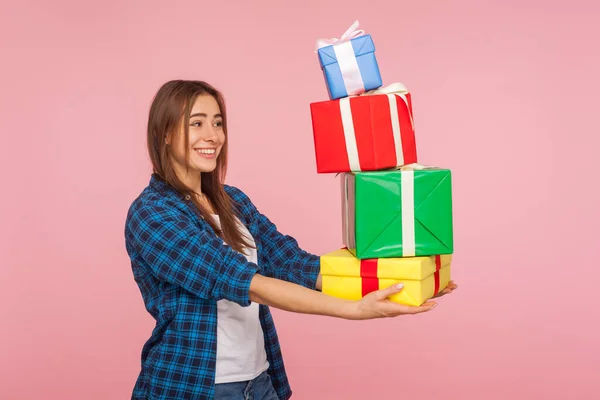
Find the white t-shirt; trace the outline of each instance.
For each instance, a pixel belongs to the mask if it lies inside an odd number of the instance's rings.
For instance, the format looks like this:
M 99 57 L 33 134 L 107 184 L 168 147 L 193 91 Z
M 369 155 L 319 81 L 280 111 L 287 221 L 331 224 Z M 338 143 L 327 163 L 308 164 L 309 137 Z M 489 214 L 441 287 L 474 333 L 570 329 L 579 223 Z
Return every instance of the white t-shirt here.
M 265 349 L 263 332 L 259 318 L 259 304 L 252 302 L 248 307 L 243 307 L 233 302 L 224 299 L 217 301 L 217 330 L 216 383 L 224 383 L 251 380 L 269 368 Z M 250 262 L 258 263 L 256 248 L 244 249 L 244 254 Z M 254 241 L 248 230 L 240 221 L 236 219 L 241 233 L 247 237 L 250 243 L 254 245 Z M 220 222 L 218 215 L 213 215 L 218 225 Z

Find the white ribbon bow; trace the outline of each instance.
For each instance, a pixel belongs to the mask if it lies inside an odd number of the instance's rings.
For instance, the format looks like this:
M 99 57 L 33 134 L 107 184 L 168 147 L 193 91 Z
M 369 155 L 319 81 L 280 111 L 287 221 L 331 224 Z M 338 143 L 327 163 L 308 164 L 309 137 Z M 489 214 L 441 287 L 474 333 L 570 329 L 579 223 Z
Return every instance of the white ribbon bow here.
M 357 30 L 359 23 L 357 19 L 344 33 L 340 38 L 321 39 L 317 39 L 315 53 L 320 48 L 328 46 L 333 44 L 337 42 L 343 42 L 354 38 L 360 36 L 364 34 L 364 30 Z
M 417 163 L 411 163 L 413 164 L 408 164 L 398 167 L 396 167 L 397 170 L 404 171 L 415 171 L 429 169 L 435 169 L 439 168 L 437 166 L 429 165 L 425 165 Z
M 393 83 L 387 86 L 365 92 L 357 96 L 373 95 L 380 94 L 390 94 L 405 95 L 409 93 L 408 89 L 401 83 Z

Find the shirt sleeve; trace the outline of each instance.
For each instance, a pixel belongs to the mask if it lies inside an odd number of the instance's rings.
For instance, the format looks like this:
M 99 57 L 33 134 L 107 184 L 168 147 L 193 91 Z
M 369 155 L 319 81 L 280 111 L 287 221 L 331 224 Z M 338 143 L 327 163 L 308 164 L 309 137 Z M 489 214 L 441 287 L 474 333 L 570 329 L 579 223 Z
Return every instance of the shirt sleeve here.
M 222 239 L 199 228 L 191 217 L 180 210 L 164 206 L 145 205 L 130 213 L 126 227 L 126 238 L 128 245 L 137 252 L 158 279 L 179 286 L 201 298 L 218 300 L 225 299 L 246 306 L 250 304 L 249 294 L 250 282 L 259 269 L 257 265 L 248 261 L 245 257 L 224 243 Z
M 245 194 L 241 190 L 237 189 L 236 197 L 239 197 L 246 206 L 251 220 L 258 225 L 263 253 L 260 257 L 259 263 L 264 272 L 264 275 L 295 283 L 314 290 L 316 289 L 316 283 L 320 270 L 320 257 L 304 250 L 299 245 L 296 239 L 289 235 L 281 233 L 273 222 L 268 217 L 261 213 Z

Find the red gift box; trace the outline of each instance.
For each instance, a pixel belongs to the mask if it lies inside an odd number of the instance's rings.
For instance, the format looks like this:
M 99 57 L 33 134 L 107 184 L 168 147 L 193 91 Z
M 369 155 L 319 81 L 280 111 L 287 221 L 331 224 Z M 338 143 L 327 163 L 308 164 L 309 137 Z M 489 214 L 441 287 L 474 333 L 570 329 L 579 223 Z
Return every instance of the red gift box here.
M 397 83 L 389 86 L 368 92 L 358 96 L 352 96 L 335 100 L 310 103 L 317 169 L 317 173 L 327 173 L 378 170 L 396 167 L 417 162 L 416 148 L 411 98 L 410 94 L 403 85 Z

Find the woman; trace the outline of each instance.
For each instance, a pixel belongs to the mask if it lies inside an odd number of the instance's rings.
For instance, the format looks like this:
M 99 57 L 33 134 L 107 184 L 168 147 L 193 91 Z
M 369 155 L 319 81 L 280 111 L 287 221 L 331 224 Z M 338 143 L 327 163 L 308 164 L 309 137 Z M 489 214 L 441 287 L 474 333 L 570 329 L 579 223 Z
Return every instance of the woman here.
M 281 234 L 273 223 L 261 213 L 241 190 L 223 183 L 227 164 L 227 130 L 225 106 L 222 95 L 208 83 L 195 81 L 172 81 L 163 85 L 155 96 L 149 113 L 147 144 L 154 171 L 148 185 L 130 207 L 125 227 L 126 245 L 135 278 L 148 311 L 156 320 L 156 326 L 142 350 L 142 367 L 131 399 L 288 399 L 291 395 L 275 327 L 268 306 L 288 311 L 331 316 L 348 319 L 365 319 L 418 313 L 432 309 L 435 304 L 429 301 L 420 307 L 409 307 L 390 302 L 385 299 L 402 288 L 392 287 L 374 292 L 355 302 L 331 297 L 320 292 L 319 257 L 301 249 L 294 238 Z

